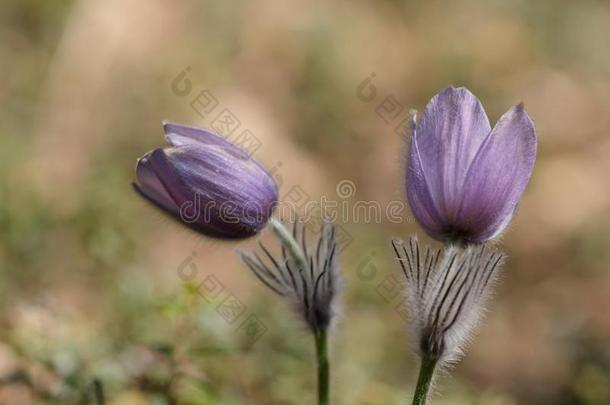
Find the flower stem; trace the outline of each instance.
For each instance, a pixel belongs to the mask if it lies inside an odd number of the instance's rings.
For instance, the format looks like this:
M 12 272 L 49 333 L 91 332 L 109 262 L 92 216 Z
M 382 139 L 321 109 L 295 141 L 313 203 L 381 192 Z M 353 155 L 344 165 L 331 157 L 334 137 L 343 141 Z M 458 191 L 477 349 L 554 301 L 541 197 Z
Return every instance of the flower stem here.
M 318 391 L 318 405 L 329 405 L 329 373 L 330 375 L 328 356 L 327 333 L 324 329 L 315 333 L 315 338 L 317 358 Z
M 422 358 L 418 380 L 413 400 L 413 405 L 425 405 L 428 396 L 428 392 L 431 384 L 437 360 L 428 356 L 424 355 Z
M 273 218 L 268 222 L 272 230 L 282 243 L 287 249 L 289 254 L 295 261 L 299 269 L 307 269 L 307 262 L 298 243 L 292 235 L 290 231 L 278 220 Z

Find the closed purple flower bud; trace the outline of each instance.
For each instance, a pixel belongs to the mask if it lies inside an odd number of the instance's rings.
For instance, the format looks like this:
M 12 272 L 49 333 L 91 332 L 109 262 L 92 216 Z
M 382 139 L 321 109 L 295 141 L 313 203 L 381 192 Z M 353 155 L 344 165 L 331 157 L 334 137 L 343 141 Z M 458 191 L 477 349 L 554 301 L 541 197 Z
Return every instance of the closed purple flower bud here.
M 409 151 L 406 178 L 407 198 L 414 216 L 430 236 L 441 241 L 457 241 L 461 243 L 482 243 L 496 236 L 503 231 L 512 217 L 531 175 L 535 160 L 537 144 L 534 126 L 522 105 L 513 107 L 501 117 L 493 129 L 479 100 L 465 88 L 449 87 L 433 97 L 427 105 L 420 121 L 414 129 Z
M 261 163 L 249 156 L 247 152 L 217 135 L 201 129 L 170 123 L 164 123 L 164 130 L 171 147 L 155 149 L 138 159 L 134 186 L 139 193 L 153 203 L 192 228 L 209 236 L 224 238 L 244 238 L 254 235 L 266 225 L 278 200 L 278 189 L 273 177 Z

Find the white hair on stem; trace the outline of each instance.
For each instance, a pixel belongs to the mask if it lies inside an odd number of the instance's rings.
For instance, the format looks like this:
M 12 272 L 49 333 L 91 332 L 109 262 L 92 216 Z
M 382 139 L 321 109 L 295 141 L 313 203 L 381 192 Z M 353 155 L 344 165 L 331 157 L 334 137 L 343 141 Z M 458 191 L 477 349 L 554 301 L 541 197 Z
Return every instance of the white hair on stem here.
M 393 240 L 392 245 L 406 279 L 406 302 L 409 307 L 410 324 L 417 354 L 437 360 L 440 365 L 450 365 L 460 359 L 483 314 L 485 305 L 493 291 L 498 271 L 505 257 L 501 251 L 482 245 L 465 247 L 447 246 L 441 249 L 432 249 L 426 246 L 424 251 L 420 248 L 417 237 L 413 236 L 406 242 L 399 240 Z
M 281 248 L 281 256 L 275 257 L 262 243 L 258 243 L 262 254 L 255 252 L 251 254 L 239 252 L 241 259 L 250 269 L 255 276 L 272 291 L 286 299 L 314 333 L 327 330 L 331 324 L 338 310 L 336 301 L 340 288 L 341 282 L 337 264 L 337 248 L 335 227 L 330 223 L 323 221 L 318 239 L 315 244 L 308 246 L 305 235 L 306 231 L 304 226 L 299 227 L 298 220 L 294 222 L 291 234 L 281 223 L 277 221 L 270 224 L 280 242 Z

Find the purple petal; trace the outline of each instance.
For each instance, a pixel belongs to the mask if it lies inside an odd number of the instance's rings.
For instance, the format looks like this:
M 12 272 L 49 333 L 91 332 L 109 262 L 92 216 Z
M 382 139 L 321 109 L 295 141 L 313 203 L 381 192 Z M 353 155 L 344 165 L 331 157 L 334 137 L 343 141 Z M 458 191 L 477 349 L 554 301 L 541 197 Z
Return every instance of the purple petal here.
M 411 161 L 415 158 L 414 153 L 419 152 L 419 169 L 416 181 L 425 182 L 435 209 L 443 219 L 451 221 L 456 217 L 460 204 L 464 182 L 472 160 L 491 129 L 487 116 L 479 100 L 465 88 L 449 87 L 432 98 L 425 108 L 422 118 L 417 126 L 414 137 L 415 148 L 411 149 Z M 425 197 L 420 196 L 423 205 L 431 204 Z M 422 191 L 425 185 L 421 184 L 413 187 Z M 432 205 L 427 210 L 432 213 Z
M 406 180 L 407 198 L 412 212 L 415 217 L 428 234 L 437 239 L 443 239 L 444 223 L 437 210 L 429 190 L 424 173 L 417 144 L 414 136 L 411 140 L 407 170 Z
M 532 122 L 522 105 L 512 108 L 502 116 L 481 147 L 470 167 L 464 187 L 463 199 L 457 220 L 460 230 L 470 230 L 473 236 L 471 242 L 479 242 L 492 238 L 503 230 L 510 220 L 529 180 L 534 166 L 537 146 L 535 130 Z
M 243 203 L 247 201 L 259 202 L 273 196 L 277 189 L 276 185 L 271 176 L 260 164 L 252 158 L 233 155 L 234 147 L 225 148 L 221 147 L 201 147 L 197 145 L 185 145 L 171 149 L 168 158 L 186 187 L 217 201 L 231 200 Z
M 164 149 L 155 149 L 139 160 L 136 171 L 137 181 L 134 186 L 143 196 L 173 215 L 173 217 L 202 233 L 216 237 L 241 238 L 251 236 L 263 228 L 270 217 L 278 199 L 277 186 L 272 176 L 262 164 L 249 156 L 245 150 L 221 137 L 205 130 L 172 123 L 164 123 L 165 136 L 172 146 Z
M 178 146 L 193 143 L 198 143 L 206 145 L 232 146 L 234 145 L 221 136 L 200 128 L 182 125 L 180 124 L 168 122 L 163 122 L 163 128 L 166 135 L 166 140 L 174 146 Z
M 223 224 L 215 217 L 209 217 L 202 213 L 202 205 L 200 197 L 184 182 L 180 173 L 180 169 L 176 168 L 169 159 L 175 148 L 170 148 L 166 149 L 157 149 L 152 152 L 149 159 L 151 167 L 164 187 L 175 203 L 176 207 L 175 218 L 193 228 L 207 235 L 217 237 L 232 237 L 223 228 Z M 190 170 L 196 170 L 196 168 L 190 168 Z
M 149 156 L 150 167 L 153 169 L 157 177 L 176 205 L 180 207 L 186 202 L 192 200 L 192 195 L 184 184 L 177 175 L 177 173 L 168 160 L 166 150 L 162 149 L 155 149 Z
M 195 223 L 204 230 L 211 230 L 213 234 L 218 234 L 229 237 L 244 237 L 252 235 L 260 230 L 268 220 L 277 201 L 277 187 L 272 177 L 257 161 L 239 154 L 235 156 L 235 147 L 204 146 L 197 143 L 191 143 L 167 149 L 164 155 L 153 161 L 155 169 L 171 195 L 182 209 L 180 213 L 183 221 Z
M 153 152 L 149 152 L 137 161 L 136 172 L 136 183 L 134 183 L 134 187 L 144 196 L 151 201 L 172 214 L 178 214 L 178 209 L 174 201 L 168 193 L 156 174 L 151 165 L 150 156 Z

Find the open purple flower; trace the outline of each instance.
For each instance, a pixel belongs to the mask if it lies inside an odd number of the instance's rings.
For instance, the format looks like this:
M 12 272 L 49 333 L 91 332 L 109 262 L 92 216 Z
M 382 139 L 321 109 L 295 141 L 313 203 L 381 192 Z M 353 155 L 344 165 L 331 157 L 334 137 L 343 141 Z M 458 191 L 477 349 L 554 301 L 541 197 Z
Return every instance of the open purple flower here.
M 441 241 L 457 241 L 461 243 L 481 243 L 498 235 L 508 225 L 531 175 L 535 160 L 537 144 L 534 126 L 522 104 L 513 107 L 501 117 L 493 129 L 479 100 L 465 88 L 449 87 L 433 97 L 427 105 L 420 121 L 414 129 L 409 152 L 406 177 L 407 197 L 414 216 L 430 236 Z
M 138 160 L 136 170 L 137 181 L 133 185 L 141 195 L 177 219 L 198 231 L 209 236 L 228 238 L 242 238 L 254 235 L 265 226 L 278 200 L 278 189 L 273 177 L 261 163 L 254 159 L 244 150 L 221 137 L 205 130 L 171 123 L 164 123 L 165 138 L 172 146 L 151 151 Z

